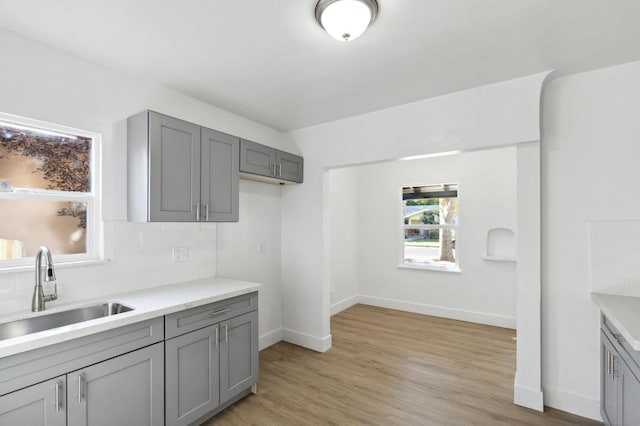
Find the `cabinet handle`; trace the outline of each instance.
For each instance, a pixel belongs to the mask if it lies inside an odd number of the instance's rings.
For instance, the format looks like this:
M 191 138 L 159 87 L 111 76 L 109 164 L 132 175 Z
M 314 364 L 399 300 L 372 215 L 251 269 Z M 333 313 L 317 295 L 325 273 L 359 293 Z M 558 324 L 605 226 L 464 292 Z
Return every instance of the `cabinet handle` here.
M 209 208 L 208 204 L 209 203 L 205 204 L 205 221 L 209 222 Z
M 612 333 L 612 337 L 613 336 L 615 340 L 619 342 L 621 340 L 622 336 L 620 334 Z
M 219 336 L 219 328 L 217 325 L 215 328 L 215 345 L 218 346 Z
M 272 175 L 275 176 L 276 176 L 276 163 L 274 163 L 276 162 L 272 163 Z
M 217 316 L 225 313 L 229 311 L 229 309 L 227 308 L 223 309 L 220 310 L 216 311 L 215 311 L 211 313 L 211 316 Z
M 282 163 L 278 164 L 278 177 L 281 177 L 282 173 L 282 164 L 280 164 Z
M 55 384 L 55 400 L 54 405 L 55 403 L 56 412 L 59 412 L 61 407 L 60 404 L 60 384 L 61 383 L 57 382 Z
M 78 403 L 81 403 L 82 399 L 83 378 L 83 374 L 79 374 L 78 377 Z
M 199 222 L 200 220 L 200 202 L 197 202 L 196 205 L 196 221 Z
M 225 343 L 229 342 L 228 341 L 228 323 L 225 323 Z
M 607 374 L 611 380 L 611 354 L 609 350 L 607 350 Z

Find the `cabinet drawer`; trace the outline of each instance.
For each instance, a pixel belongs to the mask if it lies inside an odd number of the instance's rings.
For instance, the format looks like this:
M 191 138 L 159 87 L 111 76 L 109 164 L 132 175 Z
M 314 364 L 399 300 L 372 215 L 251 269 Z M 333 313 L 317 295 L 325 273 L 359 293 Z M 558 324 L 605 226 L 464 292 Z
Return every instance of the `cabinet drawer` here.
M 612 343 L 615 349 L 625 357 L 631 368 L 636 375 L 640 375 L 640 351 L 634 350 L 628 342 L 608 319 L 606 316 L 602 315 L 602 329 L 604 333 Z
M 162 341 L 164 337 L 164 324 L 161 317 L 83 337 L 0 359 L 0 395 L 37 383 L 68 372 L 77 369 Z
M 184 334 L 228 319 L 258 309 L 258 294 L 255 292 L 245 295 L 239 296 L 221 301 L 171 314 L 165 317 L 165 331 L 167 339 Z

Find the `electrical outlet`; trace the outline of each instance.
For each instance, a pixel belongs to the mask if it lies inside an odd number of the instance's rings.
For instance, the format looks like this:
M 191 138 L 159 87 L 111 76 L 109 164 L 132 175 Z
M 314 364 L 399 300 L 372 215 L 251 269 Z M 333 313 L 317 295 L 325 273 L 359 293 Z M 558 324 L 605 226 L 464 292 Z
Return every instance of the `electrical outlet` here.
M 188 248 L 186 247 L 174 247 L 173 250 L 173 262 L 184 262 L 188 260 Z

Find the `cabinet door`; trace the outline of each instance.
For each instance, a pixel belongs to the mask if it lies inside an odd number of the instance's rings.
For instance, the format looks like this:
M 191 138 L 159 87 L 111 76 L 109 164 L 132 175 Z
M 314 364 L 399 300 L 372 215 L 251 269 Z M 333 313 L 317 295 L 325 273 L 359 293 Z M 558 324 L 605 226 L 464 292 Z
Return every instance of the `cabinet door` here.
M 614 371 L 615 358 L 619 356 L 617 352 L 613 347 L 603 332 L 601 332 L 601 414 L 606 424 L 614 425 L 618 425 L 618 404 L 619 400 L 618 393 L 618 381 L 615 376 Z
M 201 221 L 220 222 L 231 222 L 238 221 L 239 197 L 239 139 L 235 137 L 210 129 L 202 128 L 201 155 L 201 201 L 203 208 Z
M 149 220 L 170 222 L 195 221 L 197 205 L 200 201 L 200 144 L 201 134 L 199 126 L 174 118 L 153 112 L 149 112 L 149 202 Z
M 157 344 L 131 352 L 68 374 L 67 378 L 68 388 L 67 394 L 68 426 L 80 426 L 147 425 L 160 426 L 164 425 L 164 343 Z
M 276 160 L 277 166 L 277 177 L 286 180 L 296 182 L 303 182 L 303 158 L 299 156 L 281 151 L 277 151 L 277 156 Z
M 620 424 L 624 426 L 636 426 L 640 425 L 640 380 L 631 370 L 622 359 L 618 359 L 617 366 L 618 378 L 621 382 L 621 416 L 622 416 Z
M 219 372 L 218 325 L 214 325 L 191 332 L 166 341 L 166 417 L 167 425 L 188 425 L 219 406 Z
M 242 139 L 240 143 L 240 171 L 270 177 L 275 177 L 276 171 L 276 150 L 267 146 L 266 146 Z
M 258 315 L 257 310 L 234 318 L 220 324 L 221 335 L 220 350 L 220 403 L 225 402 L 257 382 L 258 376 Z
M 62 376 L 0 397 L 0 425 L 23 426 L 62 426 L 66 425 L 66 414 L 64 396 L 64 391 L 66 378 Z

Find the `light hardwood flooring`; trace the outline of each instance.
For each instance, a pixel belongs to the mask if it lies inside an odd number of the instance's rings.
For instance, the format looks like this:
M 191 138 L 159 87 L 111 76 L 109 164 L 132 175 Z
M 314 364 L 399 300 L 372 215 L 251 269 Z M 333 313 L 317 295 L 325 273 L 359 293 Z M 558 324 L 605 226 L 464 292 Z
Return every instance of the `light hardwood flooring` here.
M 516 406 L 512 403 L 515 362 L 515 332 L 511 330 L 361 305 L 356 305 L 331 318 L 333 345 L 328 352 L 321 354 L 282 342 L 262 351 L 260 355 L 260 378 L 257 395 L 250 395 L 217 416 L 206 425 L 487 425 L 595 425 L 600 423 L 548 408 L 542 413 Z

